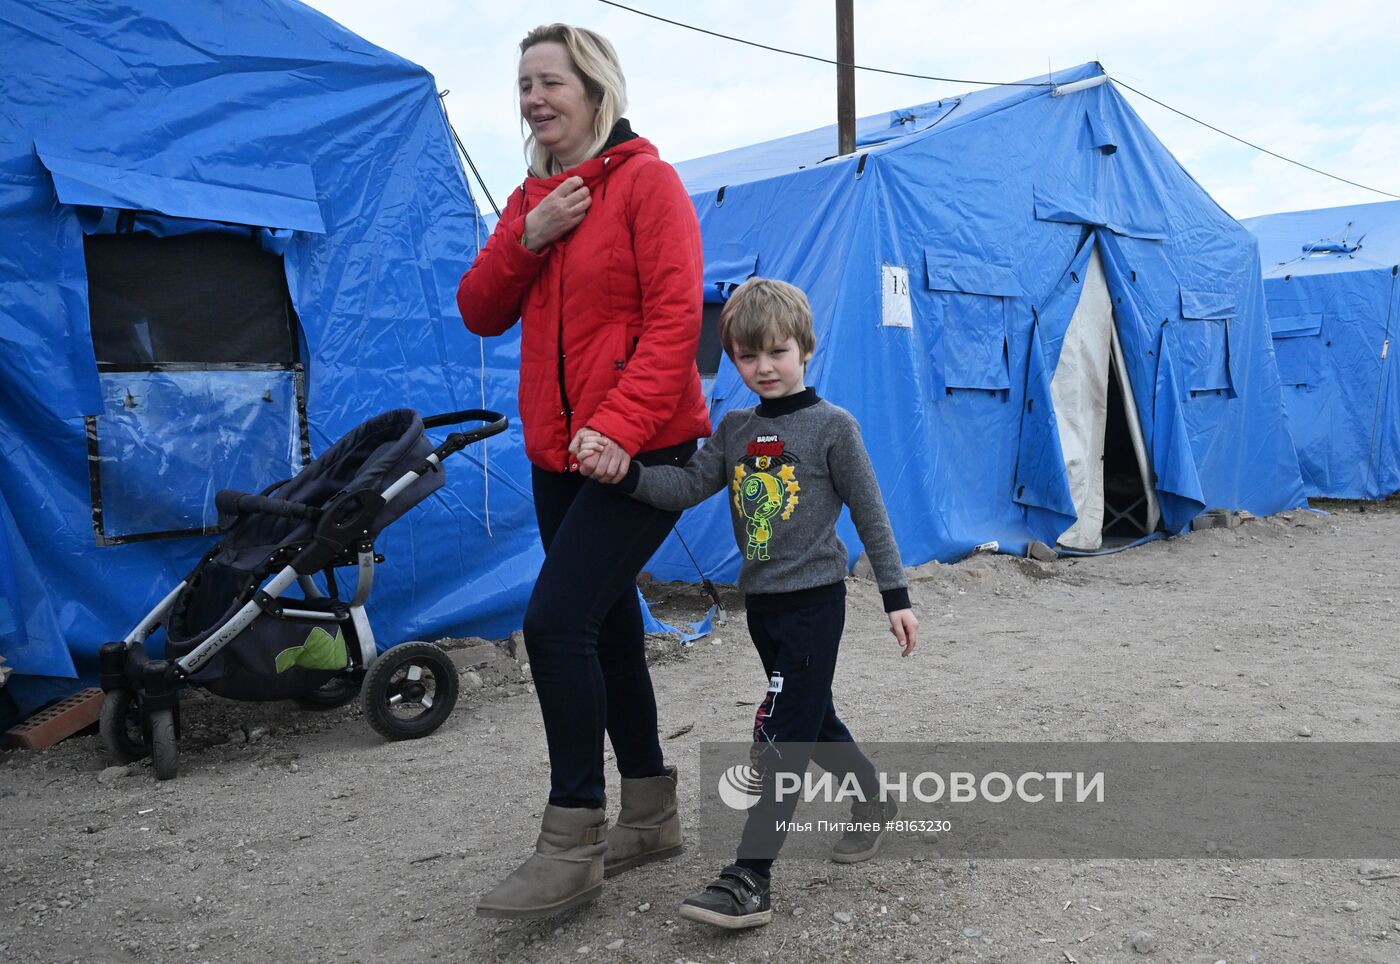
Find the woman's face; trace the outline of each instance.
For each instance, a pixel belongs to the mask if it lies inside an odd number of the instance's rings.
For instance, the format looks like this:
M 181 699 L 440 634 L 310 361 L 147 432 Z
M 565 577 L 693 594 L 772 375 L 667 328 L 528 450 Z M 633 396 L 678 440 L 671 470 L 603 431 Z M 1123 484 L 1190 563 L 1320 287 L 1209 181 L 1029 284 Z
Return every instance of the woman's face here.
M 551 153 L 566 169 L 586 159 L 586 152 L 593 139 L 593 122 L 597 107 L 588 96 L 581 79 L 575 71 L 566 48 L 558 42 L 542 42 L 533 45 L 522 54 L 519 67 L 520 111 L 539 144 Z

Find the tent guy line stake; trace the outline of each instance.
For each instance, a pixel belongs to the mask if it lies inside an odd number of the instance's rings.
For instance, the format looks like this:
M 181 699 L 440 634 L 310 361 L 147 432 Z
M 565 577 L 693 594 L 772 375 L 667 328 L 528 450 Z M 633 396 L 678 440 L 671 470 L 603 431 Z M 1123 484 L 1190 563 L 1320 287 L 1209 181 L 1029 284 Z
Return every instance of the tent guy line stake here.
M 704 590 L 716 607 L 723 613 L 724 607 L 717 589 L 712 582 L 706 575 L 688 546 L 678 528 L 673 527 L 673 531 L 701 578 Z

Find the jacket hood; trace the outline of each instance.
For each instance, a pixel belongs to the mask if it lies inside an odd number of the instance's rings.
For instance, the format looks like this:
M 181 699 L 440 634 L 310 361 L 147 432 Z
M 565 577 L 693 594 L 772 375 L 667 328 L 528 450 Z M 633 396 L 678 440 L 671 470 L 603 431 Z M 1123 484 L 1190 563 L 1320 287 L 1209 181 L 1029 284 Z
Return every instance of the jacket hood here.
M 548 178 L 528 177 L 521 186 L 527 197 L 541 197 L 548 194 L 570 177 L 580 176 L 590 190 L 603 181 L 609 173 L 635 156 L 644 155 L 659 157 L 658 149 L 646 138 L 634 135 L 630 138 L 605 149 L 599 156 L 585 161 L 567 170 Z

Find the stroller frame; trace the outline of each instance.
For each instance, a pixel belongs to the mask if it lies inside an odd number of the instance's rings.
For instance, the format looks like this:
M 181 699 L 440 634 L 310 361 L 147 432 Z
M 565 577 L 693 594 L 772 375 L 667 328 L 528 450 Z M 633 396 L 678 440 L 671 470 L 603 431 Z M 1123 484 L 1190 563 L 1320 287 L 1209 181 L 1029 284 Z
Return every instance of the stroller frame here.
M 423 418 L 424 429 L 470 421 L 489 423 L 467 432 L 453 432 L 415 468 L 405 472 L 380 492 L 368 487 L 339 492 L 322 507 L 270 497 L 224 490 L 216 499 L 221 509 L 240 514 L 260 513 L 316 523 L 309 543 L 276 549 L 267 562 L 281 565 L 234 614 L 208 630 L 205 639 L 176 659 L 149 659 L 143 644 L 168 619 L 182 593 L 220 546 L 207 553 L 193 572 L 166 595 L 121 641 L 99 647 L 99 680 L 105 694 L 101 720 L 102 737 L 111 756 L 123 763 L 150 753 L 157 778 L 170 779 L 178 770 L 179 688 L 263 614 L 278 620 L 323 624 L 332 621 L 346 632 L 347 666 L 300 703 L 309 708 L 330 708 L 348 702 L 365 681 L 396 687 L 387 704 L 420 702 L 426 712 L 435 705 L 421 680 L 424 668 L 447 684 L 431 720 L 400 721 L 380 705 L 378 687 L 366 684 L 363 693 L 367 722 L 389 740 L 416 738 L 436 730 L 456 702 L 456 668 L 438 646 L 419 642 L 403 643 L 380 655 L 365 607 L 374 583 L 374 566 L 385 558 L 375 552 L 370 525 L 384 509 L 427 472 L 439 471 L 444 458 L 508 428 L 508 419 L 495 411 L 474 409 Z M 339 599 L 333 569 L 356 567 L 354 592 L 350 599 Z M 305 597 L 284 602 L 281 595 L 296 583 Z M 321 591 L 313 576 L 325 572 L 330 595 Z

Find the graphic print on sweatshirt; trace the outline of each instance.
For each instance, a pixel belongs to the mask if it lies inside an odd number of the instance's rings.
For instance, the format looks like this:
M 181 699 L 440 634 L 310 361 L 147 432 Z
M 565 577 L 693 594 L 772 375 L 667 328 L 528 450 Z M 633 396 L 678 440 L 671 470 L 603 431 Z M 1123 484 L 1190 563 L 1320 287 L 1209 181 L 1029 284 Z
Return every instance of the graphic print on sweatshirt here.
M 783 441 L 776 434 L 757 435 L 748 445 L 746 455 L 735 467 L 731 488 L 735 509 L 745 521 L 747 537 L 746 559 L 752 561 L 768 561 L 774 521 L 789 520 L 798 503 L 800 488 L 794 467 L 800 460 L 793 454 L 786 452 Z

